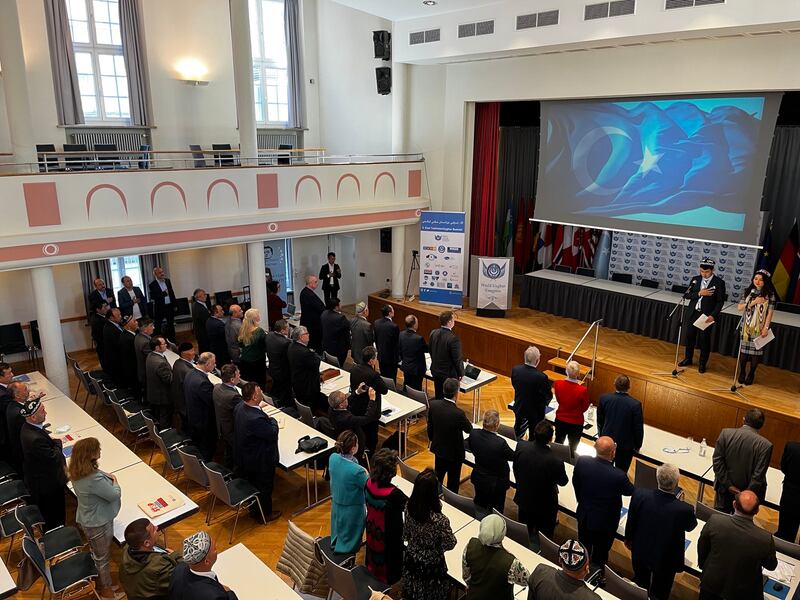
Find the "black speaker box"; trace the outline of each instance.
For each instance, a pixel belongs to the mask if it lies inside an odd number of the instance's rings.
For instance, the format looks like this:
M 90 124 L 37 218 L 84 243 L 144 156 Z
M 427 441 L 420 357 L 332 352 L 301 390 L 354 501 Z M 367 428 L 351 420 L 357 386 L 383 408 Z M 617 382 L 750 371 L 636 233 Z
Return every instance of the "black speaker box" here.
M 388 67 L 380 67 L 376 69 L 376 80 L 378 93 L 382 95 L 388 95 L 391 91 L 391 69 Z
M 387 61 L 391 59 L 391 33 L 386 30 L 381 30 L 379 31 L 373 31 L 374 58 L 378 59 L 387 60 Z
M 392 237 L 391 228 L 381 228 L 380 231 L 380 252 L 385 253 L 392 253 Z

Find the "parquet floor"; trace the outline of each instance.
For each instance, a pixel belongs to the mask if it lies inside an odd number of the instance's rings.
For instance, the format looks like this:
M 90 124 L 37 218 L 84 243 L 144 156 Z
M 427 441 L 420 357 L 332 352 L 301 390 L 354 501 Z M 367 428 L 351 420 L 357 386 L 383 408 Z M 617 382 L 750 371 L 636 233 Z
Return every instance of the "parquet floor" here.
M 268 525 L 258 525 L 245 515 L 239 522 L 234 543 L 243 542 L 273 570 L 283 547 L 289 515 L 305 504 L 305 482 L 302 470 L 289 473 L 277 470 L 274 500 L 275 508 L 283 511 L 283 515 L 279 520 Z M 232 520 L 205 528 L 204 517 L 209 501 L 205 492 L 194 486 L 187 492 L 200 507 L 199 512 L 168 528 L 166 532 L 166 542 L 169 547 L 178 548 L 183 538 L 198 530 L 207 529 L 217 541 L 220 552 L 226 548 Z M 484 388 L 481 397 L 483 409 L 493 408 L 498 410 L 504 423 L 513 424 L 513 414 L 506 407 L 513 394 L 509 378 L 501 376 L 498 381 Z M 312 535 L 327 535 L 330 530 L 330 503 L 325 503 L 293 519 L 296 524 Z M 415 469 L 433 465 L 433 456 L 427 449 L 427 439 L 424 419 L 410 427 L 409 448 L 420 452 L 408 461 Z M 673 599 L 697 598 L 697 579 L 689 575 L 679 575 L 673 591 Z M 611 564 L 627 575 L 631 573 L 629 553 L 620 542 L 615 542 L 612 552 Z M 560 541 L 577 534 L 574 519 L 560 515 L 555 538 Z M 91 414 L 110 429 L 115 420 L 111 410 L 98 406 Z M 94 368 L 97 362 L 93 351 L 74 353 L 83 368 Z M 775 513 L 766 509 L 760 516 L 762 526 L 774 530 L 778 524 Z M 28 592 L 20 592 L 17 597 L 28 600 L 41 597 L 42 585 L 40 580 Z M 687 492 L 687 501 L 694 502 L 698 487 L 690 480 L 682 480 L 681 484 Z M 20 558 L 19 541 L 13 548 L 10 571 L 16 576 L 16 563 Z M 516 518 L 516 507 L 511 489 L 506 502 L 506 513 Z M 112 573 L 116 582 L 116 566 L 120 561 L 121 548 L 114 546 L 112 557 Z M 458 403 L 469 415 L 471 410 L 471 395 L 463 395 Z M 150 455 L 150 446 L 142 443 L 136 452 L 146 462 Z M 75 501 L 68 496 L 67 512 L 69 524 L 74 520 Z M 160 472 L 163 463 L 160 455 L 156 453 L 151 466 Z M 76 398 L 77 381 L 70 373 L 71 397 Z M 472 485 L 467 481 L 462 487 L 461 493 L 472 497 Z M 23 363 L 15 366 L 15 372 L 20 373 L 30 369 Z M 6 541 L 0 548 L 5 559 L 8 546 Z M 320 493 L 327 494 L 327 485 L 321 481 Z M 186 482 L 181 477 L 178 486 L 185 491 Z M 461 477 L 468 476 L 469 468 L 465 466 Z M 384 437 L 390 432 L 381 430 Z

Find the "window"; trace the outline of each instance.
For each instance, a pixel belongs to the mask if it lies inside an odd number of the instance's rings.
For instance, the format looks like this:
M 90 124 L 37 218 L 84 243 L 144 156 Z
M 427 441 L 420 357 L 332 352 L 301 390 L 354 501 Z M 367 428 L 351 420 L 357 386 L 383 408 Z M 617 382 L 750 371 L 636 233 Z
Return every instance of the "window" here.
M 117 257 L 109 259 L 109 263 L 111 274 L 111 281 L 108 285 L 117 291 L 123 287 L 121 280 L 123 276 L 129 276 L 132 280 L 133 286 L 137 286 L 141 289 L 144 289 L 140 258 L 137 254 L 133 256 L 127 256 Z
M 87 121 L 102 122 L 130 122 L 130 113 L 128 83 L 121 40 L 120 17 L 118 0 L 66 0 L 84 117 Z
M 288 92 L 287 55 L 284 26 L 284 0 L 249 0 L 250 27 L 252 52 L 256 119 L 259 125 L 275 125 L 285 127 L 288 122 Z

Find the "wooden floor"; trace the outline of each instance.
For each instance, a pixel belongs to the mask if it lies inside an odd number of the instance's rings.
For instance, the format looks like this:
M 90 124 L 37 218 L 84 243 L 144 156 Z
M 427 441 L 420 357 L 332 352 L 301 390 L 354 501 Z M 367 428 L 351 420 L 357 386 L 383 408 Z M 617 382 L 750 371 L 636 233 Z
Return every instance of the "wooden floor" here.
M 268 525 L 259 525 L 246 516 L 239 521 L 234 543 L 242 542 L 274 570 L 283 546 L 289 515 L 305 503 L 305 482 L 302 471 L 288 474 L 279 470 L 276 474 L 274 501 L 275 508 L 284 511 L 281 519 Z M 172 548 L 178 548 L 184 537 L 198 530 L 208 529 L 217 542 L 220 552 L 228 547 L 228 538 L 232 521 L 216 524 L 209 528 L 205 527 L 204 516 L 208 500 L 206 493 L 194 486 L 187 492 L 200 507 L 198 513 L 168 528 L 166 534 L 166 544 Z M 513 424 L 513 415 L 506 407 L 513 394 L 509 378 L 500 376 L 498 381 L 484 388 L 481 399 L 483 409 L 494 408 L 500 412 L 503 422 Z M 327 502 L 293 519 L 296 524 L 313 536 L 324 536 L 330 532 L 330 503 Z M 409 449 L 420 452 L 408 461 L 413 467 L 422 468 L 433 465 L 433 455 L 428 451 L 424 419 L 410 428 Z M 697 579 L 686 574 L 678 576 L 672 598 L 684 599 L 697 598 Z M 615 542 L 610 563 L 626 575 L 631 573 L 629 553 L 620 542 Z M 576 526 L 573 519 L 560 514 L 555 538 L 559 541 L 575 536 Z M 114 424 L 112 410 L 99 406 L 91 411 L 93 416 L 109 428 Z M 777 527 L 777 518 L 774 512 L 765 509 L 759 516 L 760 524 L 772 531 Z M 85 351 L 74 354 L 84 369 L 96 366 L 97 362 L 93 352 Z M 683 478 L 681 484 L 687 492 L 687 501 L 694 502 L 698 487 L 690 480 Z M 41 581 L 28 591 L 19 593 L 17 597 L 27 599 L 40 598 Z M 516 507 L 511 489 L 506 502 L 506 514 L 516 518 Z M 114 546 L 112 558 L 112 571 L 115 582 L 121 549 Z M 69 524 L 74 521 L 75 501 L 68 495 L 67 516 Z M 471 409 L 471 394 L 459 398 L 459 404 L 468 414 Z M 150 455 L 150 447 L 143 443 L 136 452 L 146 462 Z M 21 556 L 17 540 L 9 564 L 15 565 Z M 154 454 L 152 465 L 159 473 L 163 463 L 160 454 Z M 472 497 L 474 491 L 468 481 L 462 485 L 461 493 Z M 70 374 L 71 397 L 75 398 L 78 381 Z M 25 364 L 14 366 L 17 373 L 28 371 Z M 181 477 L 178 486 L 185 491 L 186 482 Z M 465 466 L 461 477 L 467 477 L 470 469 Z M 322 481 L 321 492 L 327 494 L 327 487 Z M 12 575 L 16 576 L 16 567 L 11 567 Z M 80 393 L 77 400 L 82 401 L 84 393 Z M 384 438 L 389 432 L 382 430 L 381 434 Z M 5 557 L 7 549 L 5 544 L 2 548 Z

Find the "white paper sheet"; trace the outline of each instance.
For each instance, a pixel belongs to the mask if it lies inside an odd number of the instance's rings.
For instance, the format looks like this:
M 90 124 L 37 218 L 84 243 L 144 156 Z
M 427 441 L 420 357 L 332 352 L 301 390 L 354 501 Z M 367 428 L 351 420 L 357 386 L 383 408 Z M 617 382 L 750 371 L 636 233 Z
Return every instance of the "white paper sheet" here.
M 774 340 L 775 336 L 771 329 L 768 329 L 767 335 L 765 337 L 759 336 L 752 340 L 756 348 L 760 350 L 770 342 Z
M 700 330 L 704 330 L 708 327 L 714 323 L 712 322 L 710 323 L 706 321 L 709 315 L 701 314 L 701 316 L 692 324 Z

